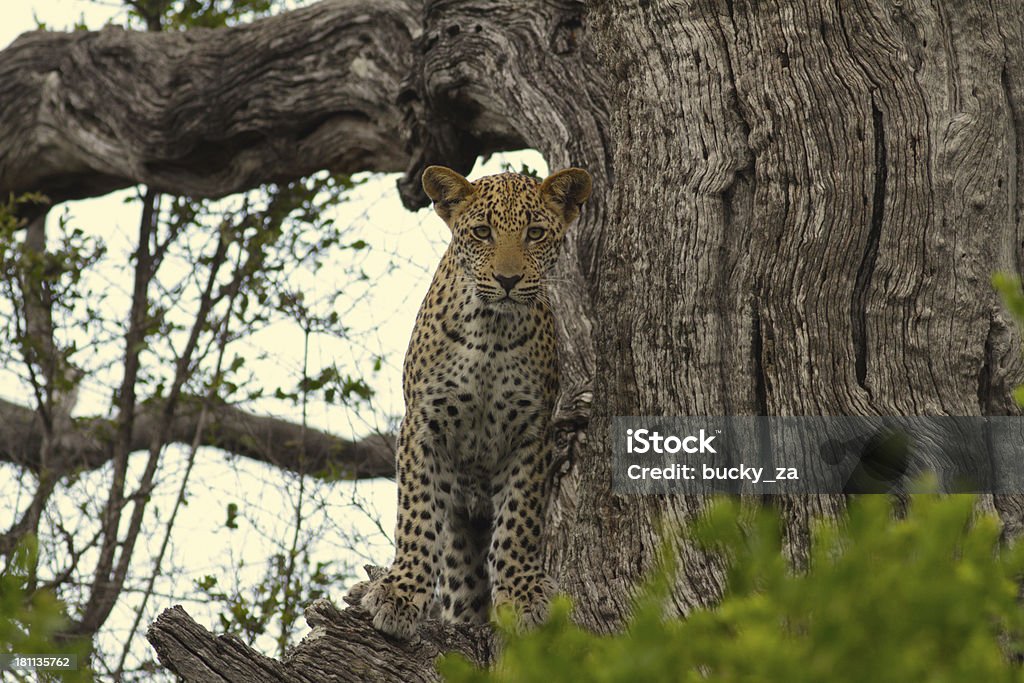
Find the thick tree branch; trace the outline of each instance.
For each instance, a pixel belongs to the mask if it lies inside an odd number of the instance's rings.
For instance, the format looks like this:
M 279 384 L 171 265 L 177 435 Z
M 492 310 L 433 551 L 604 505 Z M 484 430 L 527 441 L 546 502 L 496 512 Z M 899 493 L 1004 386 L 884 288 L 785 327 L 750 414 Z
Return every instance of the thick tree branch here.
M 419 13 L 413 0 L 380 0 L 372 3 L 332 0 L 248 25 L 222 30 L 195 29 L 184 33 L 140 33 L 110 27 L 98 32 L 27 32 L 0 55 L 0 196 L 31 190 L 47 193 L 53 201 L 99 195 L 139 183 L 167 192 L 201 197 L 221 196 L 267 182 L 296 178 L 326 168 L 338 172 L 402 170 L 407 166 L 402 131 L 402 113 L 395 104 L 400 82 L 409 71 Z
M 197 623 L 179 606 L 165 610 L 150 627 L 147 636 L 164 666 L 186 681 L 304 682 L 309 681 L 340 682 L 392 681 L 404 683 L 440 680 L 433 663 L 443 653 L 458 652 L 478 664 L 488 664 L 493 658 L 495 640 L 488 626 L 455 626 L 430 619 L 422 625 L 416 641 L 405 643 L 391 639 L 375 630 L 364 612 L 354 607 L 340 611 L 327 600 L 319 600 L 308 606 L 304 614 L 313 631 L 280 662 L 261 655 L 231 636 L 215 636 Z
M 406 170 L 399 187 L 407 207 L 425 206 L 418 175 L 428 163 L 444 163 L 466 172 L 481 153 L 534 146 L 556 164 L 585 163 L 602 180 L 606 171 L 592 162 L 605 160 L 603 125 L 608 114 L 594 56 L 582 40 L 584 7 L 578 0 L 532 0 L 528 3 L 379 1 L 326 0 L 312 6 L 236 28 L 175 33 L 143 33 L 110 28 L 97 32 L 27 32 L 0 55 L 0 193 L 43 191 L 55 201 L 99 195 L 140 182 L 165 193 L 216 198 L 266 182 L 290 180 L 325 168 L 338 172 Z
M 393 446 L 390 437 L 372 436 L 357 442 L 349 441 L 322 431 L 277 418 L 255 415 L 231 405 L 221 404 L 210 409 L 209 420 L 202 434 L 202 445 L 215 447 L 288 470 L 295 470 L 299 467 L 298 456 L 304 442 L 306 471 L 326 476 L 349 478 L 368 478 L 394 475 Z M 62 436 L 51 457 L 51 466 L 56 470 L 94 469 L 109 461 L 113 454 L 111 443 L 116 421 L 104 418 L 76 419 L 73 429 Z M 35 471 L 40 467 L 39 456 L 43 431 L 37 414 L 29 408 L 0 399 L 0 462 L 11 462 Z M 138 410 L 132 434 L 131 451 L 147 450 L 161 419 L 162 404 L 147 403 Z M 168 442 L 189 444 L 193 438 L 199 417 L 198 399 L 190 399 L 181 406 L 171 424 Z

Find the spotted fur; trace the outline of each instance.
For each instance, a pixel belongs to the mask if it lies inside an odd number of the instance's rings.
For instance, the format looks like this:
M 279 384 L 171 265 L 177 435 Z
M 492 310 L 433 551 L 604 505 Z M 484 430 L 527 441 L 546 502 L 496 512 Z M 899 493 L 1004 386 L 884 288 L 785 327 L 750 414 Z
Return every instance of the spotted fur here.
M 590 194 L 591 178 L 581 169 L 566 169 L 541 182 L 524 175 L 509 173 L 485 177 L 471 183 L 451 169 L 434 166 L 425 170 L 422 184 L 453 236 L 419 312 L 405 360 L 403 382 L 406 410 L 397 449 L 398 507 L 395 560 L 388 572 L 368 585 L 361 602 L 378 630 L 403 638 L 411 637 L 426 606 L 437 591 L 447 620 L 454 622 L 485 622 L 491 605 L 513 604 L 526 627 L 544 620 L 554 585 L 541 566 L 540 544 L 547 475 L 552 463 L 550 421 L 559 384 L 554 322 L 547 300 L 545 285 L 566 231 Z

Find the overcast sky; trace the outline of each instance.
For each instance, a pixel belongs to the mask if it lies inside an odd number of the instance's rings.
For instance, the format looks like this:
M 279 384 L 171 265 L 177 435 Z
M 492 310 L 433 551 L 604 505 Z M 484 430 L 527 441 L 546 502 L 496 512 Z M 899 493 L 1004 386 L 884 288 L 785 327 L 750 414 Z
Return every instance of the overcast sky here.
M 70 28 L 82 18 L 87 26 L 97 29 L 112 19 L 124 18 L 124 14 L 121 5 L 113 0 L 103 0 L 99 3 L 82 0 L 3 0 L 0 6 L 0 45 L 5 47 L 22 33 L 36 28 L 34 14 L 51 29 Z

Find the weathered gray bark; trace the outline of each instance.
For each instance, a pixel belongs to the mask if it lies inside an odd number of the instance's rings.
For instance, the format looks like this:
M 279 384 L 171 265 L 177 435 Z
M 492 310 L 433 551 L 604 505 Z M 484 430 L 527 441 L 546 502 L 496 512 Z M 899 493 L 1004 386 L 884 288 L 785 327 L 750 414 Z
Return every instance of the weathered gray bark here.
M 186 681 L 228 681 L 242 683 L 282 682 L 367 683 L 393 681 L 415 683 L 437 680 L 434 663 L 439 656 L 451 652 L 460 653 L 477 664 L 484 665 L 492 659 L 495 643 L 487 627 L 453 626 L 433 620 L 425 623 L 416 642 L 398 643 L 376 631 L 353 610 L 340 611 L 327 600 L 318 600 L 305 609 L 305 618 L 313 631 L 280 662 L 259 654 L 234 637 L 216 636 L 194 622 L 180 606 L 165 610 L 150 627 L 147 636 L 162 660 Z
M 948 11 L 929 3 L 724 2 L 670 3 L 603 3 L 590 13 L 590 37 L 600 55 L 613 108 L 611 162 L 618 185 L 605 194 L 611 219 L 582 235 L 600 257 L 580 262 L 590 287 L 596 360 L 591 440 L 579 452 L 576 514 L 555 530 L 558 574 L 575 598 L 584 623 L 608 629 L 626 612 L 631 586 L 659 548 L 652 521 L 685 525 L 700 505 L 698 499 L 629 499 L 607 496 L 609 418 L 617 414 L 911 414 L 964 415 L 1017 413 L 1008 389 L 1021 381 L 1020 341 L 989 283 L 993 270 L 1019 271 L 1024 62 L 1020 6 L 964 2 Z M 825 496 L 776 500 L 786 515 L 790 557 L 799 563 L 806 555 L 808 519 L 841 511 L 843 497 Z M 716 599 L 722 578 L 712 562 L 683 547 L 685 570 L 674 596 L 680 612 Z M 992 500 L 1013 532 L 1021 527 L 1018 498 Z
M 593 415 L 551 511 L 549 564 L 576 602 L 578 619 L 592 628 L 609 631 L 628 613 L 630 593 L 660 546 L 655 520 L 684 526 L 703 504 L 698 498 L 640 500 L 609 496 L 609 418 L 617 414 L 1001 414 L 1017 412 L 1008 391 L 1022 376 L 1018 339 L 988 283 L 994 269 L 1018 270 L 1020 243 L 1020 93 L 1022 84 L 1021 14 L 970 4 L 954 17 L 921 2 L 893 11 L 853 4 L 648 3 L 594 5 L 581 25 L 581 64 L 545 98 L 528 99 L 534 75 L 508 67 L 502 76 L 486 70 L 474 74 L 477 86 L 497 88 L 480 103 L 499 102 L 511 122 L 535 120 L 539 112 L 557 116 L 555 125 L 534 126 L 526 141 L 546 154 L 552 167 L 581 162 L 605 182 L 577 229 L 567 276 L 586 287 L 558 291 L 572 390 L 580 388 L 572 372 L 594 367 Z M 680 612 L 715 601 L 722 586 L 722 573 L 709 558 L 680 547 L 686 569 L 674 595 Z M 789 553 L 798 563 L 806 553 L 808 519 L 842 510 L 841 496 L 776 500 L 788 518 Z M 456 39 L 436 47 L 439 64 L 458 64 L 457 51 L 479 48 Z M 1010 529 L 1020 528 L 1019 500 L 994 500 Z M 575 107 L 595 115 L 597 134 L 589 133 Z M 558 109 L 567 89 L 576 105 L 566 115 Z M 501 61 L 501 38 L 494 38 L 485 51 Z M 549 56 L 538 70 L 558 69 L 558 57 Z M 1004 36 L 996 45 L 978 39 L 982 36 Z M 449 71 L 439 69 L 434 81 L 444 83 Z M 447 6 L 458 26 L 461 9 Z M 973 101 L 956 100 L 974 88 Z
M 610 416 L 639 414 L 1004 414 L 1017 412 L 1008 389 L 1021 381 L 1020 341 L 988 284 L 995 269 L 1020 272 L 1022 187 L 1024 177 L 1024 16 L 1015 2 L 994 5 L 968 0 L 951 9 L 920 0 L 895 5 L 863 2 L 700 0 L 692 3 L 469 0 L 382 6 L 395 14 L 355 29 L 340 18 L 325 21 L 340 31 L 401 26 L 367 58 L 379 98 L 355 109 L 383 111 L 388 133 L 366 132 L 376 119 L 333 118 L 331 144 L 307 147 L 301 165 L 290 156 L 260 172 L 281 175 L 336 164 L 344 156 L 343 170 L 409 168 L 401 185 L 407 203 L 422 201 L 415 186 L 425 163 L 444 163 L 464 171 L 479 152 L 532 145 L 544 153 L 552 168 L 576 164 L 590 169 L 596 191 L 571 237 L 556 294 L 564 350 L 564 391 L 560 405 L 566 468 L 550 511 L 547 562 L 577 606 L 578 621 L 609 632 L 628 615 L 630 594 L 660 546 L 655 522 L 684 525 L 703 507 L 700 499 L 611 496 L 609 443 Z M 269 47 L 275 73 L 291 74 L 285 86 L 246 71 L 247 55 L 221 54 L 220 68 L 236 77 L 207 81 L 191 97 L 202 97 L 206 137 L 185 135 L 183 146 L 165 125 L 194 110 L 177 98 L 160 98 L 114 155 L 148 162 L 107 167 L 56 155 L 45 174 L 28 174 L 29 158 L 0 135 L 0 192 L 43 188 L 60 196 L 78 196 L 129 182 L 160 182 L 163 189 L 208 194 L 233 191 L 265 176 L 232 170 L 246 157 L 240 148 L 264 149 L 280 134 L 294 138 L 333 107 L 350 110 L 333 99 L 315 114 L 301 104 L 361 80 L 351 51 L 329 60 L 337 82 L 298 79 L 301 62 Z M 183 80 L 191 51 L 207 50 L 203 41 L 231 42 L 237 30 L 146 43 L 149 79 L 169 85 Z M 723 587 L 720 568 L 700 552 L 680 547 L 684 567 L 673 597 L 680 613 L 714 602 Z M 775 500 L 786 515 L 790 557 L 799 564 L 807 550 L 807 522 L 816 515 L 836 515 L 846 503 L 839 495 Z M 233 103 L 248 100 L 251 87 L 277 96 L 260 100 L 278 114 L 259 119 L 258 134 L 211 148 L 210 157 L 192 155 L 193 144 L 208 138 L 232 140 Z M 8 87 L 10 51 L 0 55 L 0 93 L 28 99 L 18 111 L 31 111 L 74 90 L 42 66 L 21 90 Z M 319 55 L 326 25 L 312 17 L 358 16 L 358 2 L 328 3 L 263 24 L 295 21 L 293 29 Z M 403 645 L 377 640 L 361 649 L 353 645 L 344 666 L 403 656 Z M 93 101 L 100 119 L 117 120 L 150 98 L 124 95 L 112 101 Z M 163 662 L 180 673 L 197 666 L 200 658 L 154 640 Z M 164 38 L 106 32 L 107 49 L 132 54 L 142 42 Z M 1014 534 L 1022 527 L 1019 498 L 990 500 Z M 112 78 L 67 50 L 80 84 Z M 360 643 L 373 634 L 348 612 L 346 637 Z M 346 140 L 382 145 L 349 157 Z M 114 71 L 124 83 L 136 80 L 129 63 Z M 19 49 L 72 38 L 24 40 Z M 63 139 L 60 125 L 46 129 L 49 139 Z
M 142 182 L 157 190 L 202 197 L 222 196 L 266 182 L 291 179 L 325 168 L 340 172 L 374 169 L 393 171 L 405 169 L 402 116 L 394 101 L 399 82 L 411 69 L 413 32 L 419 29 L 413 1 L 382 0 L 371 3 L 327 2 L 228 31 L 197 29 L 182 33 L 129 33 L 119 28 L 70 33 L 36 32 L 25 34 L 4 51 L 0 66 L 0 131 L 0 194 L 31 187 L 56 201 L 101 194 Z

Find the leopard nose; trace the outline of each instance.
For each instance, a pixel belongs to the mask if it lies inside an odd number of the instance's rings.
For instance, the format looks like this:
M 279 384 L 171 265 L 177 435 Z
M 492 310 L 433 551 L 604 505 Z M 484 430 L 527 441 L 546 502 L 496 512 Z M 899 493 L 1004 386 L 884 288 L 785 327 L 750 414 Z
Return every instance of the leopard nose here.
M 523 275 L 506 276 L 495 274 L 494 277 L 497 282 L 503 287 L 506 293 L 510 293 L 517 283 L 523 279 Z

